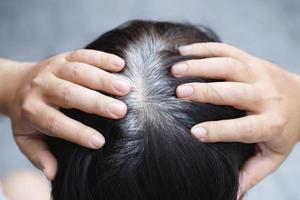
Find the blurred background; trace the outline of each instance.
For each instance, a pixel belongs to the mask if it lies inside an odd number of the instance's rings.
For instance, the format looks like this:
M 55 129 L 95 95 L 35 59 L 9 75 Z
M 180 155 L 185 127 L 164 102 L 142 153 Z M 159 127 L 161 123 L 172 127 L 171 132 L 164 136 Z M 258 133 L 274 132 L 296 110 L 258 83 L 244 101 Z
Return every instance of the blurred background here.
M 98 0 L 42 0 L 0 0 L 0 57 L 15 59 L 21 61 L 37 61 L 58 53 L 82 47 L 103 33 L 130 19 L 142 19 L 167 20 L 205 25 L 211 27 L 221 38 L 225 42 L 239 47 L 252 54 L 269 60 L 293 72 L 300 74 L 300 0 L 246 0 L 242 1 L 234 0 L 230 1 L 210 0 L 191 0 L 187 1 L 177 0 L 154 0 L 148 1 L 136 0 L 110 1 Z M 270 200 L 291 200 L 300 199 L 299 185 L 300 181 L 300 147 L 298 144 L 287 160 L 278 170 L 249 192 L 246 199 L 253 200 L 257 199 Z M 22 168 L 34 168 L 20 152 L 14 142 L 12 137 L 10 124 L 8 118 L 0 117 L 0 177 L 11 171 Z

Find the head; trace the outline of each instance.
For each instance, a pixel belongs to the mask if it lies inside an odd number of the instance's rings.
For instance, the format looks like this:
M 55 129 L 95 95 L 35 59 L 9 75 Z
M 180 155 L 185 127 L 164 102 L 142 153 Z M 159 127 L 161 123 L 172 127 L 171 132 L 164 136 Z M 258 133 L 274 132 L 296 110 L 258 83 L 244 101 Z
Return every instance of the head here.
M 197 200 L 201 199 L 210 200 L 227 200 L 236 199 L 239 182 L 238 177 L 239 171 L 244 161 L 254 153 L 254 146 L 240 143 L 201 143 L 191 136 L 190 127 L 205 121 L 235 118 L 244 116 L 244 112 L 231 107 L 192 102 L 176 98 L 175 92 L 178 85 L 190 82 L 206 82 L 219 81 L 192 77 L 176 78 L 171 75 L 170 68 L 175 63 L 189 59 L 202 59 L 195 57 L 187 57 L 179 55 L 177 47 L 198 42 L 218 42 L 219 40 L 213 32 L 203 27 L 198 28 L 191 25 L 166 22 L 140 21 L 131 21 L 116 28 L 104 34 L 86 47 L 115 54 L 125 59 L 126 64 L 124 70 L 117 74 L 131 80 L 133 88 L 129 94 L 123 97 L 116 97 L 127 105 L 128 110 L 126 116 L 119 120 L 113 120 L 71 109 L 61 109 L 65 114 L 97 130 L 105 136 L 106 143 L 102 149 L 92 150 L 54 138 L 47 138 L 50 148 L 58 159 L 58 172 L 55 179 L 52 183 L 54 200 L 62 199 L 129 200 Z

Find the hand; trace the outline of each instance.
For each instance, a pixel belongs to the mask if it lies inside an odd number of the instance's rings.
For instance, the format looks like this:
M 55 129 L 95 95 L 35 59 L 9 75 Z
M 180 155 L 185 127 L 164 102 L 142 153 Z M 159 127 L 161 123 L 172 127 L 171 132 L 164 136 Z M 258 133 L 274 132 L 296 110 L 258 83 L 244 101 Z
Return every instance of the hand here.
M 105 71 L 106 70 L 115 72 L 123 69 L 124 65 L 124 60 L 114 55 L 93 50 L 79 50 L 62 54 L 38 63 L 23 63 L 11 62 L 9 68 L 13 71 L 7 81 L 7 85 L 14 84 L 7 92 L 1 95 L 9 97 L 5 104 L 12 122 L 13 132 L 15 140 L 21 150 L 35 166 L 43 170 L 49 180 L 55 177 L 57 165 L 56 160 L 49 150 L 43 139 L 44 134 L 51 136 L 60 138 L 90 148 L 97 149 L 104 145 L 104 138 L 99 132 L 85 125 L 66 116 L 58 110 L 59 107 L 68 108 L 75 108 L 88 113 L 92 113 L 113 119 L 121 118 L 126 114 L 127 108 L 125 104 L 120 101 L 104 95 L 93 90 L 99 90 L 112 94 L 121 96 L 129 93 L 131 86 L 130 82 L 124 78 Z
M 204 122 L 194 126 L 191 130 L 192 134 L 201 141 L 208 142 L 220 142 L 218 141 L 232 142 L 257 143 L 257 151 L 256 155 L 247 161 L 241 171 L 240 176 L 240 196 L 277 168 L 287 157 L 300 136 L 300 78 L 294 74 L 290 73 L 267 61 L 257 58 L 242 51 L 234 47 L 220 43 L 199 43 L 181 47 L 179 50 L 182 55 L 194 55 L 206 58 L 185 61 L 174 65 L 171 70 L 174 76 L 196 76 L 224 80 L 227 82 L 197 83 L 190 83 L 179 86 L 176 91 L 179 98 L 183 98 L 202 103 L 210 103 L 220 105 L 229 105 L 247 111 L 247 116 L 241 118 L 226 120 Z

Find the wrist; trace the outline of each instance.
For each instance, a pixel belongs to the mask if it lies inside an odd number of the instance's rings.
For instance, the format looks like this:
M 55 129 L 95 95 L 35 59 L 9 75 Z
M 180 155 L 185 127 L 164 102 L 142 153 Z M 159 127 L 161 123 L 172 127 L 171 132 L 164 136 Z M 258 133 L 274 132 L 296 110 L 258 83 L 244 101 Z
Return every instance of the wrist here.
M 28 70 L 29 66 L 33 65 L 30 63 L 24 63 L 11 60 L 4 59 L 0 59 L 0 113 L 2 113 L 9 116 L 11 112 L 11 110 L 14 106 L 16 94 L 18 88 L 21 84 L 22 80 L 25 76 L 25 74 Z
M 293 74 L 296 80 L 299 91 L 300 94 L 300 76 L 295 74 Z
M 300 103 L 298 99 L 299 99 L 300 95 L 300 76 L 298 74 L 290 73 L 292 81 L 293 80 L 294 80 L 295 88 L 294 95 L 293 95 L 296 101 L 295 100 L 295 105 L 294 105 L 296 113 L 299 114 L 295 117 L 298 119 L 295 119 L 296 122 L 298 126 L 297 125 L 298 129 L 297 131 L 296 129 L 296 131 L 298 135 L 297 139 L 299 139 L 296 141 L 300 141 L 300 113 L 299 115 L 300 111 Z

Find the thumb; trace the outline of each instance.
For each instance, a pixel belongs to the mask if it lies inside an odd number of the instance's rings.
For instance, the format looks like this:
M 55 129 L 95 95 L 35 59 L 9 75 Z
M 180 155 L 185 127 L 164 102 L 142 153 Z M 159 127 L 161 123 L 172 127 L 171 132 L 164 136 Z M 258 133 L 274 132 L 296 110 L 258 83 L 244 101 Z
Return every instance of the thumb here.
M 37 168 L 41 169 L 49 181 L 53 180 L 56 174 L 57 168 L 57 163 L 56 159 L 53 154 L 49 151 L 47 144 L 43 141 L 42 137 L 38 135 L 32 135 L 28 136 L 23 135 L 19 135 L 15 136 L 16 143 L 17 143 L 20 149 L 25 155 Z
M 263 147 L 257 152 L 255 156 L 249 159 L 244 165 L 240 173 L 240 183 L 238 195 L 238 199 L 241 197 L 249 190 L 258 183 L 265 177 L 277 169 L 280 165 L 285 159 L 285 155 L 275 153 L 267 149 L 267 147 Z

